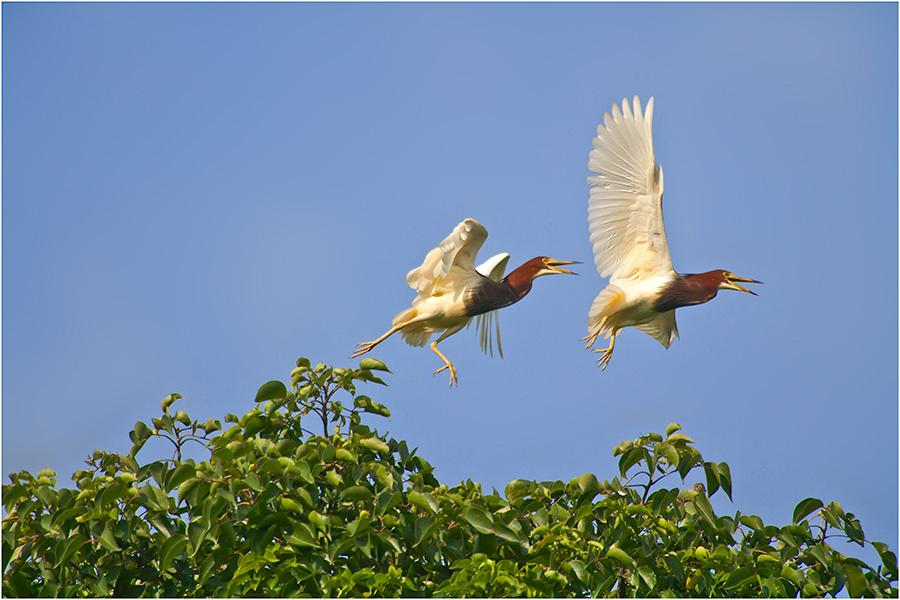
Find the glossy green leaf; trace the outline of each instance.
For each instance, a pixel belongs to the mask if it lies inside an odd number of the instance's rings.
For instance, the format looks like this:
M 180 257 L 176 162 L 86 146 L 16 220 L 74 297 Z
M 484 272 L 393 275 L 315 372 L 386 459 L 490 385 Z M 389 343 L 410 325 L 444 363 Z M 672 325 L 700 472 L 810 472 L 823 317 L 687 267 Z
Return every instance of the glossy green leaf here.
M 142 422 L 140 421 L 135 424 L 134 430 L 130 432 L 129 436 L 134 444 L 142 444 L 152 435 L 152 431 Z
M 374 499 L 374 495 L 370 489 L 362 486 L 351 486 L 343 491 L 341 494 L 341 498 L 346 501 L 366 501 Z
M 166 489 L 171 491 L 176 489 L 186 480 L 195 476 L 196 472 L 195 466 L 189 463 L 182 463 L 169 472 L 166 478 Z
M 590 576 L 584 562 L 577 559 L 569 561 L 566 563 L 571 570 L 579 580 L 584 584 L 589 585 L 590 581 Z
M 478 532 L 486 534 L 494 532 L 494 525 L 493 520 L 489 514 L 482 508 L 474 506 L 470 506 L 462 512 L 462 519 L 473 526 Z
M 75 553 L 87 542 L 88 538 L 80 533 L 60 541 L 56 548 L 56 552 L 57 558 L 54 564 L 54 568 L 58 568 L 72 558 Z
M 168 396 L 163 400 L 161 404 L 161 408 L 163 412 L 168 413 L 168 409 L 173 403 L 179 399 L 183 398 L 182 394 L 174 393 Z
M 676 445 L 677 444 L 694 443 L 694 440 L 687 436 L 683 434 L 677 433 L 672 433 L 666 436 L 665 441 L 670 444 Z
M 707 482 L 706 486 L 708 495 L 712 496 L 719 488 L 720 475 L 718 465 L 711 462 L 707 462 L 703 464 Z
M 722 489 L 731 500 L 732 498 L 732 486 L 730 469 L 726 462 L 720 462 L 718 465 L 719 483 Z
M 755 530 L 760 531 L 764 529 L 764 524 L 761 518 L 755 515 L 742 515 L 740 518 L 740 523 Z
M 580 493 L 583 496 L 589 499 L 597 495 L 602 490 L 595 475 L 591 473 L 587 473 L 578 478 L 577 482 L 577 486 Z
M 656 574 L 653 571 L 653 570 L 646 566 L 641 566 L 637 568 L 637 573 L 643 581 L 648 588 L 652 590 L 656 588 L 657 580 Z
M 161 571 L 167 570 L 177 556 L 182 553 L 189 543 L 188 537 L 180 532 L 171 536 L 167 539 L 163 543 L 160 549 L 159 558 Z
M 851 597 L 862 597 L 868 595 L 868 584 L 865 576 L 858 567 L 850 565 L 844 565 L 843 570 L 847 583 L 848 592 Z
M 115 536 L 113 532 L 111 523 L 107 523 L 98 539 L 101 545 L 110 552 L 116 552 L 121 551 L 121 548 L 116 541 Z
M 819 499 L 810 497 L 803 500 L 796 505 L 793 514 L 793 523 L 798 523 L 811 513 L 816 510 L 822 507 L 823 503 Z
M 259 403 L 269 400 L 279 400 L 285 398 L 288 393 L 286 386 L 281 381 L 273 380 L 262 385 L 258 390 L 255 401 Z
M 677 423 L 671 423 L 666 427 L 665 434 L 666 438 L 667 438 L 674 433 L 682 429 L 681 425 Z
M 415 490 L 410 490 L 407 495 L 407 497 L 410 503 L 422 509 L 428 513 L 433 514 L 437 512 L 438 506 L 437 502 L 433 496 L 429 493 L 421 493 Z
M 634 567 L 634 562 L 631 556 L 627 553 L 614 545 L 607 550 L 606 556 L 619 562 L 628 567 Z
M 679 455 L 676 449 L 670 444 L 666 442 L 663 442 L 656 444 L 654 450 L 657 456 L 665 458 L 670 465 L 677 468 L 679 463 Z
M 385 442 L 380 439 L 372 437 L 374 438 L 362 438 L 359 443 L 364 447 L 385 456 L 387 456 L 391 454 L 389 446 Z
M 376 359 L 370 358 L 365 358 L 360 361 L 359 366 L 360 369 L 371 370 L 384 371 L 390 373 L 390 371 L 383 362 Z
M 626 477 L 629 469 L 640 461 L 645 458 L 646 450 L 642 447 L 633 447 L 623 453 L 619 463 L 619 470 L 622 477 Z

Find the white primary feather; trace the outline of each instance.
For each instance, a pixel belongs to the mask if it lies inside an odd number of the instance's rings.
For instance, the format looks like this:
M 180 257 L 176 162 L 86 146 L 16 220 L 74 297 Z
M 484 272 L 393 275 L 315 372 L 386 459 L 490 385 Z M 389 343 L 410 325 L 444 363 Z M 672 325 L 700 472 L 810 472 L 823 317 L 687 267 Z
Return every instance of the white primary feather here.
M 612 114 L 606 113 L 594 139 L 588 165 L 595 176 L 587 178 L 591 187 L 588 211 L 589 231 L 597 269 L 601 276 L 609 277 L 609 285 L 598 294 L 589 311 L 588 332 L 593 335 L 599 330 L 604 338 L 609 338 L 625 327 L 635 327 L 654 338 L 667 348 L 678 334 L 673 310 L 660 315 L 652 309 L 652 300 L 675 276 L 667 244 L 662 212 L 663 176 L 661 167 L 656 164 L 652 139 L 653 97 L 648 102 L 644 113 L 639 100 L 635 95 L 632 108 L 625 99 L 621 107 L 613 105 Z
M 465 219 L 436 247 L 427 254 L 423 264 L 407 273 L 407 282 L 417 293 L 410 308 L 396 315 L 393 320 L 393 326 L 408 321 L 414 322 L 403 329 L 402 337 L 409 345 L 420 346 L 427 344 L 432 334 L 443 330 L 445 338 L 465 326 L 472 318 L 465 313 L 465 293 L 480 281 L 481 275 L 475 270 L 474 259 L 487 237 L 487 230 L 474 219 Z M 498 258 L 494 257 L 488 263 Z
M 487 230 L 479 223 L 473 219 L 464 219 L 439 245 L 428 253 L 422 265 L 410 271 L 407 276 L 407 282 L 411 288 L 421 295 L 433 295 L 442 280 L 449 276 L 454 266 L 460 271 L 470 275 L 474 275 L 474 261 L 477 254 L 487 237 Z
M 604 124 L 599 126 L 589 160 L 589 169 L 597 175 L 587 179 L 591 187 L 589 206 L 589 228 L 596 266 L 601 276 L 610 276 L 610 283 L 623 283 L 628 280 L 668 279 L 674 274 L 666 240 L 661 203 L 663 188 L 662 169 L 655 162 L 652 140 L 652 124 L 653 98 L 647 103 L 646 112 L 642 113 L 639 99 L 635 96 L 633 112 L 624 99 L 621 110 L 615 104 L 611 112 L 604 115 Z

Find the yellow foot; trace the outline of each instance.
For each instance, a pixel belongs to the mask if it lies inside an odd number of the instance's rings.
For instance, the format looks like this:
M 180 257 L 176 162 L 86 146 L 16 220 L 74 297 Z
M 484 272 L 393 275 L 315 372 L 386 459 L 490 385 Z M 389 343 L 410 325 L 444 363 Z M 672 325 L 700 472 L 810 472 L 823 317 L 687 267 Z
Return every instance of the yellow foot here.
M 612 347 L 605 349 L 594 349 L 593 352 L 602 353 L 601 357 L 598 360 L 598 368 L 602 368 L 600 369 L 604 371 L 611 358 L 612 352 Z
M 601 332 L 607 320 L 607 317 L 603 317 L 592 334 L 588 335 L 580 340 L 587 342 L 586 349 L 589 349 L 594 343 Z
M 589 349 L 593 345 L 600 333 L 599 327 L 593 334 L 581 338 L 581 341 L 587 342 L 586 349 Z
M 350 358 L 355 358 L 372 350 L 376 344 L 375 342 L 369 342 L 365 343 L 356 344 L 358 348 Z
M 454 368 L 452 364 L 447 364 L 434 372 L 432 376 L 436 375 L 446 369 L 449 369 L 451 375 L 450 382 L 450 386 L 451 390 L 455 383 L 458 388 L 458 381 L 456 369 Z

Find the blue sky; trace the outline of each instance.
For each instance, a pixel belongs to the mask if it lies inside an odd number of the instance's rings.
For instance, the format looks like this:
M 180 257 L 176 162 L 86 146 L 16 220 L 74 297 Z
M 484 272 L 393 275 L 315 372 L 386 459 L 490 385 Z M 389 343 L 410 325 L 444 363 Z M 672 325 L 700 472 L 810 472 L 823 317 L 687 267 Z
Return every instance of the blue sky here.
M 459 389 L 449 390 L 436 356 L 391 338 L 371 354 L 390 365 L 389 388 L 365 391 L 391 408 L 393 419 L 369 422 L 419 450 L 448 485 L 469 478 L 500 490 L 513 478 L 569 480 L 586 472 L 614 476 L 613 445 L 679 421 L 706 459 L 730 463 L 735 498 L 713 497 L 717 511 L 760 514 L 768 523 L 787 524 L 796 503 L 808 496 L 837 501 L 860 518 L 868 536 L 897 548 L 898 512 L 898 44 L 896 4 L 650 4 L 98 4 L 5 3 L 2 7 L 2 465 L 3 473 L 54 467 L 63 485 L 94 448 L 126 452 L 133 423 L 155 417 L 166 394 L 180 392 L 187 412 L 202 420 L 250 411 L 257 388 L 269 379 L 286 379 L 298 356 L 345 367 L 356 343 L 378 337 L 414 298 L 404 276 L 465 217 L 476 218 L 491 232 L 481 257 L 509 251 L 511 269 L 537 255 L 581 261 L 580 277 L 541 277 L 527 299 L 501 312 L 505 359 L 481 355 L 474 330 L 462 331 L 441 345 L 459 371 Z M 724 291 L 710 303 L 677 311 L 681 338 L 667 351 L 640 331 L 624 331 L 605 373 L 581 344 L 591 300 L 606 283 L 594 270 L 587 228 L 587 160 L 597 125 L 615 101 L 655 96 L 654 137 L 657 161 L 665 168 L 665 222 L 674 266 L 683 273 L 720 268 L 763 281 L 758 297 Z

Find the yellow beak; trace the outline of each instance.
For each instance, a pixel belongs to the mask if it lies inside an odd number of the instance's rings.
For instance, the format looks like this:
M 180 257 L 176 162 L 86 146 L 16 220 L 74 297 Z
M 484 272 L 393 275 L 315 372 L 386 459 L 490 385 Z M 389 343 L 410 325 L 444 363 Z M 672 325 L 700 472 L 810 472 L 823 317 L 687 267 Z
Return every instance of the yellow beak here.
M 754 292 L 736 283 L 737 281 L 747 283 L 751 283 L 762 284 L 762 282 L 756 280 L 745 278 L 740 277 L 730 274 L 725 277 L 730 285 L 726 288 L 748 293 L 754 295 L 759 295 Z
M 580 274 L 564 269 L 558 267 L 561 265 L 582 264 L 578 261 L 562 261 L 548 258 L 543 263 L 551 270 L 557 273 L 578 275 Z

